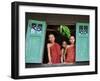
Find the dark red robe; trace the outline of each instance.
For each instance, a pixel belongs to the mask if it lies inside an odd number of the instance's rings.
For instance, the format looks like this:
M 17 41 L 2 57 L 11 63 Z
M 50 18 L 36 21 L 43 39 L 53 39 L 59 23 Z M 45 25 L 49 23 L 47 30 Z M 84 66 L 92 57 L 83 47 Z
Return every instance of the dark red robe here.
M 74 63 L 75 61 L 75 46 L 70 46 L 72 47 L 68 47 L 66 53 L 65 62 L 68 63 Z
M 56 43 L 54 45 L 50 47 L 51 60 L 52 64 L 55 64 L 60 63 L 60 55 L 61 57 L 60 52 L 60 45 Z

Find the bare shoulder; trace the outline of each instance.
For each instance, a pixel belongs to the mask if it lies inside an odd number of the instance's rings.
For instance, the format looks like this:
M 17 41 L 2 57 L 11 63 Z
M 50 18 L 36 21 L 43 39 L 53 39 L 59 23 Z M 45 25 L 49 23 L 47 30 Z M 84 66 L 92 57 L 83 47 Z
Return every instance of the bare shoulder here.
M 71 45 L 67 45 L 67 48 L 71 47 L 69 46 Z
M 63 47 L 61 50 L 62 51 L 64 51 Z
M 51 44 L 49 43 L 48 42 L 47 47 L 51 47 Z

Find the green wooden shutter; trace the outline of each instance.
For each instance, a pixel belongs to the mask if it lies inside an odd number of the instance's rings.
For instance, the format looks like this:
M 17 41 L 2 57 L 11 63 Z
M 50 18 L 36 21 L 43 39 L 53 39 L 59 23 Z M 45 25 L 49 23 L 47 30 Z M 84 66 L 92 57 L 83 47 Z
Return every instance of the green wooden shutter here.
M 89 24 L 87 23 L 77 23 L 76 26 L 76 61 L 89 61 Z
M 28 22 L 28 27 L 26 33 L 25 49 L 25 62 L 28 63 L 42 63 L 43 57 L 43 53 L 45 38 L 46 26 L 46 22 L 44 21 L 30 20 Z

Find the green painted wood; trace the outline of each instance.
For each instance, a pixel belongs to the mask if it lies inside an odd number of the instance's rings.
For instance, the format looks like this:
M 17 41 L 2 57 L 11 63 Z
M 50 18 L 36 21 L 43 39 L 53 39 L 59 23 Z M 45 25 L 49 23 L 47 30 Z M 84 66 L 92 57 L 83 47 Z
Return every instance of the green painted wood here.
M 46 28 L 47 26 L 45 21 L 31 20 L 28 21 L 28 26 L 26 34 L 25 49 L 25 62 L 28 63 L 42 63 L 43 57 L 44 44 L 45 40 L 45 36 Z
M 76 23 L 76 61 L 89 61 L 89 23 Z

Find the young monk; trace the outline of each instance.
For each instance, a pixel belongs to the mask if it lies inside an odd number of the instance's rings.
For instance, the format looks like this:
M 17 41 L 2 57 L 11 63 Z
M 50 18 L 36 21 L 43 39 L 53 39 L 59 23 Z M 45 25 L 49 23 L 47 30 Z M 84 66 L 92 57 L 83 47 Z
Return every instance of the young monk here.
M 67 48 L 67 54 L 66 52 L 65 62 L 69 64 L 71 64 L 75 63 L 75 37 L 73 36 L 71 36 L 69 40 L 70 44 Z
M 64 63 L 65 61 L 65 56 L 67 52 L 67 43 L 68 42 L 64 41 L 62 43 L 61 56 L 61 62 Z
M 55 42 L 55 38 L 54 34 L 49 34 L 49 39 L 50 43 L 47 44 L 47 48 L 48 54 L 49 64 L 55 64 L 60 63 L 60 45 L 59 44 Z

